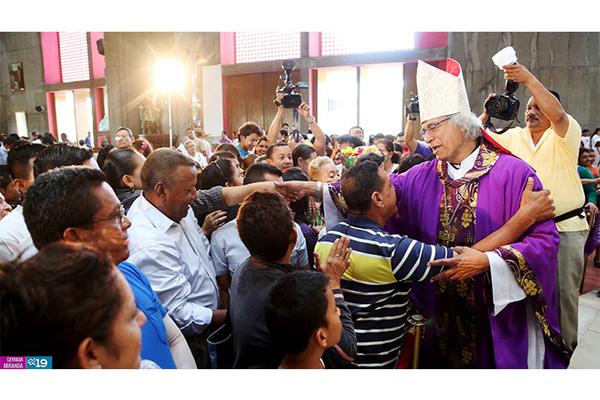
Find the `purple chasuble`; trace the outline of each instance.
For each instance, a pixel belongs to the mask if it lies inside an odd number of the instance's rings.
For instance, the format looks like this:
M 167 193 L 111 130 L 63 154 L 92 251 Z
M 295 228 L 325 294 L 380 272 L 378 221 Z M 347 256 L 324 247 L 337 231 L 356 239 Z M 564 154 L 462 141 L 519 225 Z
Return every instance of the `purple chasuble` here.
M 473 366 L 480 368 L 527 368 L 528 342 L 527 313 L 533 308 L 544 337 L 545 349 L 544 368 L 564 368 L 567 364 L 568 354 L 564 348 L 559 328 L 555 293 L 559 242 L 559 235 L 554 222 L 550 220 L 533 225 L 519 241 L 495 250 L 507 262 L 528 298 L 507 305 L 497 316 L 492 316 L 493 308 L 489 272 L 474 277 L 472 286 L 474 299 L 473 310 L 476 323 L 475 332 L 468 332 L 477 337 Z M 539 190 L 542 186 L 533 169 L 521 160 L 511 155 L 497 153 L 482 144 L 475 167 L 465 175 L 477 180 L 475 202 L 474 228 L 474 243 L 478 242 L 504 225 L 519 208 L 522 194 L 529 176 L 534 177 L 534 190 Z M 450 179 L 445 175 L 443 161 L 433 160 L 418 165 L 401 175 L 392 174 L 391 178 L 396 192 L 399 213 L 386 226 L 386 230 L 391 233 L 403 234 L 426 243 L 439 244 L 449 241 L 439 237 L 440 227 L 440 209 L 444 187 L 440 178 Z M 440 292 L 438 284 L 420 283 L 413 286 L 413 301 L 417 309 L 428 318 L 432 318 L 438 314 L 436 298 Z M 438 340 L 435 336 L 438 331 L 436 325 L 428 327 L 421 358 L 423 367 L 441 367 L 451 365 L 440 354 Z M 452 198 L 451 211 L 458 209 L 462 199 Z M 477 165 L 487 167 L 483 174 L 476 174 Z M 465 237 L 460 234 L 455 239 L 459 242 Z M 449 245 L 461 245 L 450 241 Z

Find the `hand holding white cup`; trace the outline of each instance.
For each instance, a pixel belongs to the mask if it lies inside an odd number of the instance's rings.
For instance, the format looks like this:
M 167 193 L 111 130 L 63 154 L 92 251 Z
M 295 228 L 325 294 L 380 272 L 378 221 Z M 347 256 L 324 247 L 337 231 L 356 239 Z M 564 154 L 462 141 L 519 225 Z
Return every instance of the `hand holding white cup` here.
M 508 46 L 501 50 L 492 57 L 492 60 L 497 67 L 501 70 L 504 65 L 508 65 L 515 64 L 517 61 L 516 51 L 512 46 Z

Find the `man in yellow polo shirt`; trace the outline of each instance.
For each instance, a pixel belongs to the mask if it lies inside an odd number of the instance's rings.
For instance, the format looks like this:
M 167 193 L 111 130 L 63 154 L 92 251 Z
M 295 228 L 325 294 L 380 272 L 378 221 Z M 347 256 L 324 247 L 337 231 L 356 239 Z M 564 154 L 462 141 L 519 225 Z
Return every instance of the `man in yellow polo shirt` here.
M 525 85 L 527 89 L 532 95 L 528 102 L 525 114 L 527 128 L 516 127 L 501 135 L 487 131 L 502 145 L 534 168 L 545 189 L 549 189 L 555 205 L 557 226 L 560 236 L 560 244 L 558 266 L 558 300 L 562 334 L 570 351 L 577 346 L 578 304 L 579 288 L 583 277 L 584 263 L 584 246 L 588 232 L 588 226 L 582 208 L 584 204 L 584 193 L 577 171 L 578 150 L 580 146 L 581 128 L 575 119 L 564 111 L 557 93 L 551 92 L 523 65 L 515 64 L 504 66 L 504 77 Z M 484 124 L 489 118 L 484 106 L 484 113 L 479 117 Z

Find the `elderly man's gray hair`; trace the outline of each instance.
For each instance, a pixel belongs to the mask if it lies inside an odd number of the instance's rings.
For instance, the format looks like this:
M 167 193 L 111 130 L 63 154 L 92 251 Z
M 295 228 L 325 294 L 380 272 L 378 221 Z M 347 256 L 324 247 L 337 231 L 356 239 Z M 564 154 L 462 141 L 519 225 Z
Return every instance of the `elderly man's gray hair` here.
M 480 121 L 478 117 L 474 114 L 470 112 L 459 112 L 461 113 L 451 114 L 449 122 L 451 123 L 456 127 L 460 129 L 463 134 L 468 138 L 475 139 L 481 136 Z

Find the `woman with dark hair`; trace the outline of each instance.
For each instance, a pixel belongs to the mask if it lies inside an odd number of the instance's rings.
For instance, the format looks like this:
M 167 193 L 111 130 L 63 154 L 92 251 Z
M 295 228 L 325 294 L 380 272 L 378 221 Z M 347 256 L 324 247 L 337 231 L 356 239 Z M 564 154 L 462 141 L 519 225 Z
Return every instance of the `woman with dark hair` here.
M 57 142 L 52 133 L 46 132 L 41 136 L 40 141 L 43 144 L 50 146 L 57 143 Z
M 599 178 L 599 167 L 593 165 L 595 157 L 594 151 L 595 150 L 583 147 L 580 147 L 579 152 L 578 161 L 578 165 L 587 169 L 593 176 L 593 178 Z
M 579 150 L 578 165 L 577 170 L 583 186 L 585 197 L 585 206 L 587 219 L 590 230 L 584 249 L 584 254 L 587 256 L 596 250 L 596 254 L 594 258 L 594 265 L 600 268 L 600 254 L 598 245 L 600 244 L 600 223 L 597 219 L 600 212 L 597 206 L 598 200 L 598 195 L 596 191 L 597 178 L 591 169 L 594 158 L 593 151 L 581 146 Z
M 309 196 L 306 196 L 301 199 L 294 202 L 290 202 L 289 206 L 294 215 L 294 220 L 300 227 L 304 237 L 305 237 L 308 256 L 310 266 L 313 267 L 314 261 L 314 250 L 315 246 L 318 241 L 318 231 L 313 228 L 314 219 L 311 216 L 311 210 L 315 210 L 318 208 L 315 203 L 314 198 Z M 309 181 L 308 176 L 298 167 L 293 167 L 288 169 L 284 172 L 282 177 L 284 181 Z
M 396 171 L 396 173 L 400 174 L 407 171 L 414 166 L 427 161 L 421 154 L 415 153 L 407 153 L 402 159 Z
M 254 149 L 254 153 L 258 156 L 266 155 L 269 144 L 268 145 L 268 140 L 267 136 L 261 136 L 258 141 Z
M 224 143 L 217 146 L 213 155 L 219 152 L 228 152 L 234 155 L 238 158 L 240 166 L 243 162 L 243 161 L 238 150 L 234 145 L 226 143 Z M 212 155 L 211 158 L 212 160 Z
M 132 143 L 132 146 L 145 157 L 147 158 L 153 151 L 153 147 L 151 143 L 146 139 L 142 138 L 139 138 Z
M 24 262 L 0 266 L 0 331 L 2 335 L 2 356 L 43 355 L 52 356 L 52 368 L 127 368 L 134 369 L 140 367 L 141 335 L 140 329 L 146 321 L 145 315 L 138 310 L 131 290 L 123 276 L 106 255 L 98 253 L 82 244 L 59 242 L 43 247 L 38 254 Z
M 374 141 L 375 145 L 380 151 L 384 157 L 384 168 L 387 173 L 390 174 L 396 170 L 400 161 L 400 157 L 396 154 L 394 150 L 394 146 L 392 141 L 386 138 L 381 138 Z
M 200 175 L 200 190 L 206 190 L 216 186 L 221 186 L 225 187 L 230 186 L 241 186 L 243 182 L 242 170 L 234 164 L 231 160 L 224 158 L 219 158 L 212 162 L 205 167 Z
M 316 151 L 312 146 L 305 144 L 299 144 L 292 150 L 292 157 L 293 165 L 300 168 L 305 174 L 308 174 L 308 166 L 310 162 L 317 157 Z
M 116 149 L 109 154 L 102 169 L 106 176 L 107 181 L 114 191 L 127 213 L 130 206 L 141 193 L 142 186 L 141 177 L 141 171 L 145 161 L 145 157 L 135 150 L 128 148 Z
M 99 151 L 97 157 L 97 163 L 101 170 L 110 152 L 116 149 L 115 145 L 109 144 L 105 144 Z

